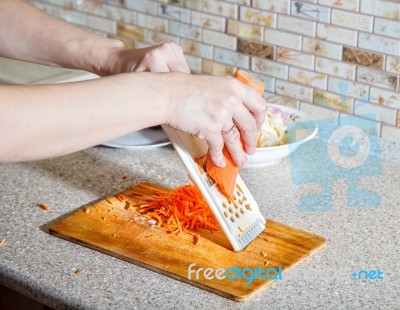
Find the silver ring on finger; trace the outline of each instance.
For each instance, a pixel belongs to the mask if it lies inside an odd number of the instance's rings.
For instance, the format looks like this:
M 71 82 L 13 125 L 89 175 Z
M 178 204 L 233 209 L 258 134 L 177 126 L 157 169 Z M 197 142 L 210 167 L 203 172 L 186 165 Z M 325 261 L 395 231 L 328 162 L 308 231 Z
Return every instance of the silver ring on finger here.
M 236 133 L 238 131 L 238 127 L 237 129 L 236 125 L 233 124 L 233 125 L 230 129 L 226 131 L 222 130 L 221 133 L 228 135 L 232 135 Z

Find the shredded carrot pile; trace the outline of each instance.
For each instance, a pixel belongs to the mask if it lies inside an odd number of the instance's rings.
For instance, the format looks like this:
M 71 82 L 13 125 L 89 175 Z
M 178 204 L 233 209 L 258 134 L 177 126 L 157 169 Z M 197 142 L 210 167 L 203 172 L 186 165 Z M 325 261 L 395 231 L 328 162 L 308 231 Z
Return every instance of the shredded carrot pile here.
M 145 184 L 140 184 L 138 187 L 151 193 L 145 198 L 138 202 L 134 205 L 145 218 L 155 220 L 157 227 L 169 233 L 173 233 L 178 235 L 182 232 L 196 231 L 202 228 L 212 231 L 216 231 L 220 229 L 217 220 L 204 199 L 201 193 L 195 185 L 185 185 L 172 190 L 164 190 Z M 143 196 L 143 193 L 136 192 L 132 192 L 131 196 Z

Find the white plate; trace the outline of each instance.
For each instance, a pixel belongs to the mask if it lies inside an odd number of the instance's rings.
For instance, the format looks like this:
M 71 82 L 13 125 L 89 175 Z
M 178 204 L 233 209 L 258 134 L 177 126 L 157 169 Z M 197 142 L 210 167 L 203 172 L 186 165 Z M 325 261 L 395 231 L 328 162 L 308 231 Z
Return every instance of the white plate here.
M 133 132 L 129 134 L 113 140 L 104 143 L 101 145 L 105 146 L 117 148 L 140 148 L 159 147 L 167 145 L 171 143 L 164 133 L 164 131 L 159 127 L 154 128 L 147 128 L 139 131 Z

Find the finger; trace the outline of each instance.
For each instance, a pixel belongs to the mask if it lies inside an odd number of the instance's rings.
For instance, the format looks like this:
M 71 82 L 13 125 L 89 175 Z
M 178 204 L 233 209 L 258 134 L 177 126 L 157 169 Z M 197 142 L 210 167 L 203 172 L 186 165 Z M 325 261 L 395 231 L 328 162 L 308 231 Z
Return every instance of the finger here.
M 264 114 L 267 106 L 267 104 L 263 97 L 253 88 L 238 81 L 239 89 L 242 100 L 247 109 L 254 114 Z
M 172 42 L 168 42 L 170 43 L 163 43 L 160 47 L 164 50 L 165 60 L 168 66 L 170 72 L 176 71 L 186 73 L 190 73 L 190 70 L 185 58 L 184 55 L 182 48 L 178 45 Z
M 189 73 L 190 75 L 190 69 L 188 65 L 184 56 L 183 52 L 177 51 L 175 49 L 174 54 L 175 54 L 170 63 L 168 64 L 170 71 L 176 71 L 180 72 Z
M 168 70 L 171 72 L 181 72 L 190 74 L 191 73 L 189 68 L 187 64 L 186 63 L 182 64 L 184 63 L 173 62 L 175 63 L 169 63 L 168 66 Z
M 224 167 L 226 166 L 226 162 L 225 157 L 223 154 L 222 150 L 224 146 L 224 141 L 221 134 L 216 134 L 206 139 L 207 145 L 208 143 L 208 148 L 209 154 L 214 164 L 220 167 Z
M 260 129 L 265 119 L 265 113 L 267 106 L 265 99 L 253 88 L 240 82 L 241 86 L 241 94 L 243 103 L 245 107 L 249 110 L 253 117 L 256 123 L 256 129 L 257 133 Z
M 157 61 L 152 64 L 151 68 L 149 68 L 146 70 L 144 71 L 159 72 L 159 73 L 166 72 L 170 72 L 170 70 L 167 64 L 168 63 L 166 63 L 162 61 Z
M 251 112 L 251 113 L 255 119 L 257 132 L 260 131 L 261 127 L 265 120 L 266 109 L 265 107 L 265 110 L 264 110 L 260 112 Z
M 259 129 L 258 129 L 256 120 L 253 113 L 252 113 L 243 106 L 237 109 L 233 117 L 235 123 L 240 131 L 243 142 L 242 148 L 244 149 L 246 153 L 250 155 L 254 154 L 256 146 L 258 134 Z
M 257 131 L 258 133 L 261 129 L 263 122 L 264 124 L 265 118 L 265 112 L 262 112 L 258 113 L 252 113 L 253 116 L 256 122 L 256 125 Z
M 236 164 L 236 165 L 240 167 L 245 165 L 247 162 L 247 157 L 243 149 L 241 141 L 241 136 L 238 128 L 234 125 L 230 129 L 226 131 L 222 131 L 222 136 L 224 140 L 225 145 L 231 155 L 232 159 Z

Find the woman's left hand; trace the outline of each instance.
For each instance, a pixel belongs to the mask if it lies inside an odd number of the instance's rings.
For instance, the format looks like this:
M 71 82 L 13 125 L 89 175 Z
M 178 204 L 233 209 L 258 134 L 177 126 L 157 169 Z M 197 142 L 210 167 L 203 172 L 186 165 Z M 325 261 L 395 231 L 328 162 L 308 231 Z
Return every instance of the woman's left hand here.
M 146 71 L 153 72 L 172 72 L 177 71 L 179 72 L 190 73 L 190 70 L 187 64 L 181 47 L 174 43 L 163 43 L 161 44 L 145 48 L 136 49 L 121 47 L 115 47 L 111 49 L 105 57 L 105 61 L 100 69 L 102 77 L 103 76 L 129 72 L 142 72 Z

